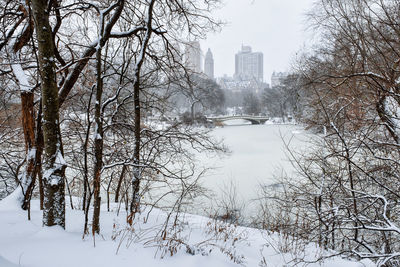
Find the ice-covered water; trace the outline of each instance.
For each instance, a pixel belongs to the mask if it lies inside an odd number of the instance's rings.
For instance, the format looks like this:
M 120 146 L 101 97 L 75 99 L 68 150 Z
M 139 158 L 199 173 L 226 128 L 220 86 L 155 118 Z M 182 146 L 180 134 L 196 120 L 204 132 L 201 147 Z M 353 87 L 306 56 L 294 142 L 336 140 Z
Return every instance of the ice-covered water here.
M 223 139 L 230 152 L 229 154 L 221 157 L 213 157 L 203 154 L 198 155 L 199 162 L 204 166 L 213 168 L 202 179 L 203 185 L 214 192 L 214 197 L 203 202 L 204 207 L 191 212 L 205 214 L 219 205 L 218 201 L 222 198 L 226 197 L 231 188 L 231 184 L 235 186 L 238 199 L 237 200 L 244 203 L 249 206 L 250 202 L 258 197 L 258 192 L 260 189 L 260 185 L 272 185 L 271 189 L 275 188 L 276 178 L 284 172 L 291 174 L 294 170 L 288 159 L 287 150 L 285 143 L 290 143 L 290 147 L 297 150 L 306 148 L 309 143 L 310 135 L 306 133 L 302 127 L 294 125 L 276 125 L 272 124 L 260 125 L 252 125 L 242 121 L 236 121 L 233 125 L 229 125 L 221 128 L 216 128 L 212 131 L 212 135 L 218 139 Z M 254 211 L 247 210 L 250 213 Z
M 232 182 L 235 186 L 239 199 L 247 203 L 257 198 L 260 185 L 273 185 L 277 183 L 277 177 L 285 173 L 293 175 L 294 169 L 289 160 L 288 153 L 286 145 L 289 144 L 290 148 L 298 151 L 307 149 L 311 136 L 301 126 L 268 124 L 264 125 L 248 125 L 241 124 L 237 125 L 231 125 L 220 128 L 216 128 L 213 132 L 214 137 L 219 138 L 223 138 L 231 152 L 228 156 L 210 158 L 205 156 L 201 157 L 204 164 L 215 168 L 206 175 L 203 180 L 204 185 L 208 188 L 213 189 L 218 199 L 223 193 L 228 191 Z

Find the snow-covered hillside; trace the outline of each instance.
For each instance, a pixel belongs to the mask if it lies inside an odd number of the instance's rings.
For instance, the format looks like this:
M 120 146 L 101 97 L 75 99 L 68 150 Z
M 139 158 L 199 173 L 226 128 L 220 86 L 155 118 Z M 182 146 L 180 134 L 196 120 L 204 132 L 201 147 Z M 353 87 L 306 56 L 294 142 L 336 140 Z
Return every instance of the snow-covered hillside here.
M 82 238 L 82 233 L 84 218 L 83 211 L 67 209 L 66 230 L 58 227 L 44 228 L 41 222 L 42 213 L 37 200 L 32 200 L 32 220 L 28 222 L 26 213 L 20 210 L 10 195 L 0 202 L 0 267 L 7 267 L 23 266 L 28 267 L 88 267 L 92 266 L 101 267 L 107 267 L 116 266 L 121 267 L 142 266 L 146 267 L 165 266 L 172 267 L 187 266 L 201 266 L 205 264 L 209 267 L 240 266 L 289 266 L 294 263 L 292 253 L 281 254 L 279 251 L 291 246 L 290 241 L 280 237 L 276 234 L 268 235 L 266 231 L 230 225 L 204 217 L 185 214 L 180 217 L 177 223 L 177 227 L 171 228 L 175 218 L 171 217 L 171 224 L 165 228 L 165 220 L 168 214 L 158 210 L 153 210 L 149 216 L 145 210 L 138 216 L 131 227 L 125 223 L 126 215 L 122 208 L 117 216 L 118 206 L 114 206 L 112 212 L 103 211 L 101 215 L 101 236 L 96 236 L 95 241 L 91 234 Z M 352 262 L 335 257 L 321 263 L 322 266 L 342 266 L 346 267 L 373 266 L 367 262 L 362 263 Z M 309 261 L 317 259 L 323 253 L 313 245 L 309 245 L 302 251 L 297 251 L 297 256 Z M 168 233 L 162 233 L 162 229 L 168 229 Z M 321 266 L 315 263 L 308 266 Z

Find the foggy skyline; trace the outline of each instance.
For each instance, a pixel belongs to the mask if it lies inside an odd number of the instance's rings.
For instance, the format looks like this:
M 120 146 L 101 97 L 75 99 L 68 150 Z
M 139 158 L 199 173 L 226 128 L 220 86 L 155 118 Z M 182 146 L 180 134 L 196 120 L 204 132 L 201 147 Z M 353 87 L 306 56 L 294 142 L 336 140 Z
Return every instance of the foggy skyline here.
M 232 76 L 235 70 L 235 54 L 240 50 L 242 45 L 246 45 L 251 46 L 254 52 L 262 52 L 264 55 L 264 81 L 270 84 L 270 78 L 273 71 L 288 71 L 290 68 L 290 63 L 296 52 L 300 50 L 307 41 L 310 34 L 305 33 L 305 13 L 310 10 L 313 0 L 226 0 L 222 8 L 214 12 L 215 17 L 228 23 L 218 33 L 209 33 L 206 40 L 201 40 L 201 47 L 204 53 L 209 48 L 213 51 L 214 59 L 215 76 L 220 77 L 225 74 Z

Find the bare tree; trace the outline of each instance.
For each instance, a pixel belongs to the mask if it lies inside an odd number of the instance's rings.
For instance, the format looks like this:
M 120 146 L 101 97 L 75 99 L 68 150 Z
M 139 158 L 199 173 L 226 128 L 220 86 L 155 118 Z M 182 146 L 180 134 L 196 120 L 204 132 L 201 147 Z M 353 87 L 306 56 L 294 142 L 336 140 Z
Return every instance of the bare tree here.
M 279 117 L 285 120 L 289 116 L 293 116 L 297 114 L 301 114 L 302 109 L 300 101 L 299 89 L 300 81 L 300 77 L 297 75 L 291 74 L 283 80 L 281 85 L 273 88 L 267 88 L 263 90 L 262 97 L 262 103 L 266 108 L 268 110 L 268 114 L 273 117 Z
M 224 93 L 216 82 L 212 80 L 197 74 L 189 72 L 185 75 L 183 81 L 177 81 L 180 82 L 176 85 L 179 95 L 184 95 L 185 101 L 189 102 L 190 112 L 190 121 L 192 124 L 195 120 L 195 115 L 196 105 L 202 107 L 203 109 L 216 111 L 221 108 L 224 104 L 225 100 Z
M 261 105 L 259 97 L 255 93 L 251 92 L 248 92 L 244 94 L 243 103 L 244 112 L 247 114 L 254 114 L 258 115 L 261 111 Z
M 141 200 L 158 194 L 149 193 L 155 184 L 165 183 L 171 189 L 166 195 L 180 195 L 173 209 L 180 209 L 184 196 L 189 199 L 201 191 L 197 185 L 197 174 L 188 147 L 201 151 L 224 151 L 223 146 L 208 139 L 207 130 L 199 131 L 178 123 L 173 123 L 161 129 L 144 120 L 148 113 L 157 112 L 164 114 L 173 109 L 169 100 L 172 94 L 172 85 L 183 79 L 187 73 L 175 44 L 184 39 L 202 35 L 206 30 L 218 27 L 218 23 L 208 16 L 218 1 L 191 1 L 191 5 L 181 5 L 181 1 L 137 1 L 133 4 L 122 0 L 111 1 L 77 1 L 70 4 L 60 1 L 36 1 L 31 17 L 30 6 L 19 2 L 5 1 L 4 16 L 0 17 L 2 24 L 7 25 L 2 33 L 1 46 L 2 58 L 10 67 L 1 73 L 1 78 L 7 77 L 11 82 L 8 88 L 29 88 L 29 96 L 23 104 L 24 115 L 23 126 L 26 143 L 25 156 L 27 162 L 13 162 L 9 165 L 16 169 L 14 176 L 18 177 L 19 170 L 25 163 L 28 176 L 20 176 L 18 182 L 28 188 L 23 190 L 27 208 L 35 185 L 35 178 L 39 177 L 39 185 L 42 176 L 42 152 L 45 147 L 43 178 L 44 190 L 39 186 L 40 194 L 44 199 L 45 208 L 44 225 L 64 225 L 64 190 L 68 191 L 73 209 L 72 195 L 83 196 L 82 207 L 85 211 L 85 221 L 84 232 L 87 233 L 89 208 L 92 200 L 94 205 L 93 233 L 100 233 L 100 211 L 102 188 L 109 194 L 115 193 L 115 200 L 130 204 L 130 219 L 134 219 Z M 171 165 L 172 160 L 183 159 L 180 167 Z M 67 178 L 65 174 L 66 162 L 70 163 Z M 32 177 L 25 183 L 21 177 Z M 17 50 L 9 54 L 15 43 Z M 33 34 L 33 20 L 35 24 L 36 35 Z M 42 95 L 37 94 L 38 88 L 42 88 Z M 39 51 L 37 61 L 35 51 Z
M 56 70 L 54 62 L 55 54 L 54 56 L 53 40 L 47 7 L 47 1 L 36 0 L 32 2 L 32 8 L 38 42 L 38 55 L 41 81 L 43 113 L 44 124 L 43 129 L 45 153 L 44 166 L 44 185 L 45 191 L 44 201 L 43 224 L 47 226 L 59 225 L 65 228 L 65 199 L 64 194 L 65 172 L 66 164 L 64 160 L 59 121 L 58 87 L 56 81 Z
M 311 128 L 317 129 L 323 135 L 316 138 L 315 149 L 300 156 L 293 153 L 293 159 L 301 178 L 294 181 L 286 181 L 284 191 L 270 197 L 277 199 L 286 209 L 289 221 L 286 227 L 303 238 L 317 242 L 324 247 L 337 250 L 339 254 L 373 259 L 381 266 L 399 266 L 398 196 L 398 170 L 400 159 L 398 144 L 398 121 L 399 117 L 398 84 L 399 73 L 397 60 L 399 53 L 397 45 L 400 39 L 398 25 L 394 23 L 399 5 L 399 1 L 358 1 L 324 0 L 318 2 L 312 15 L 316 28 L 320 30 L 324 40 L 320 48 L 300 62 L 299 67 L 302 94 L 308 104 L 301 119 Z

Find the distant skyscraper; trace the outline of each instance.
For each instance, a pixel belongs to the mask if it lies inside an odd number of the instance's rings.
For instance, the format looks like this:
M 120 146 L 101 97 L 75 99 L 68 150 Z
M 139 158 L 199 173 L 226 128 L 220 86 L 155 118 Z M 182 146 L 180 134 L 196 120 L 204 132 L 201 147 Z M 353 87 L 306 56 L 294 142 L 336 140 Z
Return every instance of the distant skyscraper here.
M 263 54 L 260 52 L 252 52 L 251 46 L 242 46 L 242 49 L 235 56 L 235 73 L 234 77 L 238 80 L 250 80 L 255 79 L 259 82 L 263 82 Z
M 214 64 L 213 55 L 210 49 L 210 47 L 207 52 L 205 57 L 204 68 L 204 72 L 210 79 L 214 79 Z
M 197 41 L 192 41 L 187 43 L 186 42 L 185 51 L 185 65 L 191 70 L 195 72 L 199 72 L 199 74 L 202 70 L 201 65 L 201 52 L 200 43 Z

